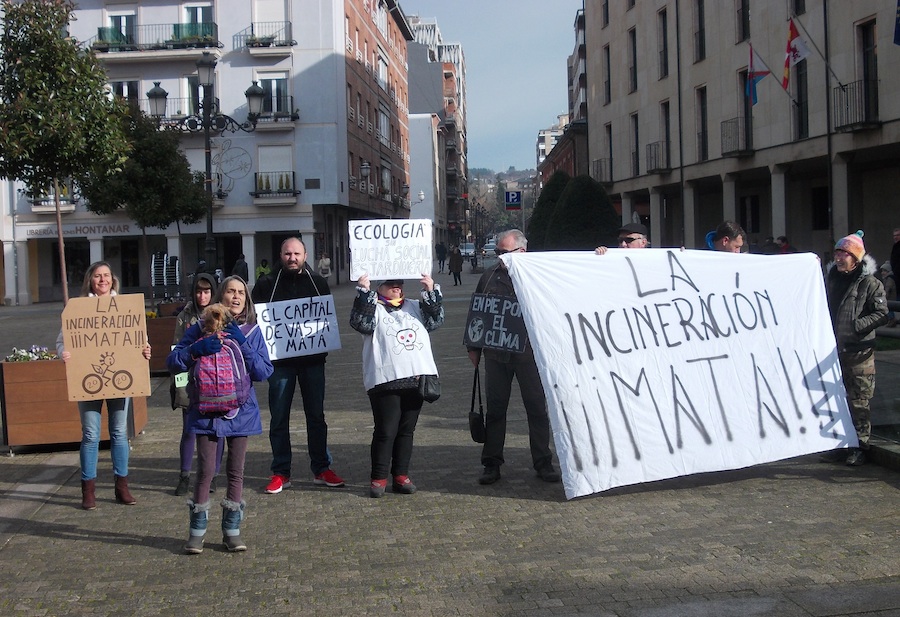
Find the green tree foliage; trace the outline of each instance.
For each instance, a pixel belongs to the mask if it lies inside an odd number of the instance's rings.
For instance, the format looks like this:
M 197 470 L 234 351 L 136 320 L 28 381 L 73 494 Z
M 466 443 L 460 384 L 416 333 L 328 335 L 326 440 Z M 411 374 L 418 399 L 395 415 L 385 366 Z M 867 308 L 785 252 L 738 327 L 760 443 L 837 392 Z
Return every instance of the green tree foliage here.
M 611 245 L 621 224 L 620 220 L 605 191 L 599 183 L 587 175 L 578 175 L 570 181 L 560 196 L 547 228 L 545 243 L 545 250 L 588 250 L 602 244 Z
M 159 130 L 156 123 L 135 109 L 123 122 L 123 128 L 133 144 L 132 154 L 117 173 L 108 177 L 95 179 L 81 187 L 87 202 L 87 208 L 98 215 L 122 211 L 142 229 L 144 262 L 150 264 L 146 227 L 164 229 L 173 224 L 200 222 L 206 214 L 210 199 L 204 184 L 204 174 L 191 172 L 188 162 L 179 148 L 178 133 Z
M 75 40 L 67 36 L 67 27 L 75 6 L 71 0 L 1 0 L 4 19 L 0 45 L 0 176 L 23 181 L 32 194 L 43 194 L 69 177 L 80 183 L 89 178 L 102 177 L 119 169 L 128 153 L 128 142 L 118 119 L 124 112 L 123 106 L 106 95 L 106 74 L 92 53 L 81 49 Z M 66 272 L 62 233 L 59 234 L 61 272 Z M 60 233 L 61 227 L 57 198 L 57 225 Z M 67 302 L 69 292 L 63 284 L 63 298 Z
M 533 213 L 529 220 L 527 232 L 529 250 L 544 250 L 547 228 L 560 197 L 571 178 L 568 174 L 560 170 L 554 173 L 543 188 L 535 204 Z
M 158 130 L 156 123 L 139 112 L 135 111 L 124 119 L 123 128 L 133 144 L 133 152 L 116 174 L 84 185 L 82 191 L 88 201 L 87 208 L 97 214 L 109 214 L 121 210 L 141 228 L 153 227 L 164 229 L 175 223 L 197 223 L 206 215 L 209 197 L 204 189 L 203 174 L 194 175 L 185 157 L 179 148 L 178 133 Z

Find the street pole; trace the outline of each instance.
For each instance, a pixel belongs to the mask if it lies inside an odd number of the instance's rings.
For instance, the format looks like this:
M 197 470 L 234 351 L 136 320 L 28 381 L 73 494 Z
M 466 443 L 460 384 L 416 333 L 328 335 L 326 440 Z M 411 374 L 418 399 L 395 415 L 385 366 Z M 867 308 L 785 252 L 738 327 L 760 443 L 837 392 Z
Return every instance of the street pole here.
M 213 196 L 211 150 L 211 136 L 210 131 L 212 98 L 210 94 L 213 84 L 203 85 L 203 122 L 205 146 L 205 185 L 208 196 L 205 247 L 207 273 L 214 274 L 216 266 L 216 245 L 213 233 Z

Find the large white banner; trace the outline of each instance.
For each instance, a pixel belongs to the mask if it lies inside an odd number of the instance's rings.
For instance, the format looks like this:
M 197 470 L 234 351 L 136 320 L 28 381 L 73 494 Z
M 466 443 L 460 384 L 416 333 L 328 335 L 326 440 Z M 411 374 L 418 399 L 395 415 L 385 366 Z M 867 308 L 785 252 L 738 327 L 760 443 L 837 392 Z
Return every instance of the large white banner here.
M 509 268 L 522 308 L 545 391 L 568 499 L 616 487 L 696 473 L 739 468 L 858 443 L 843 388 L 819 262 L 813 254 L 766 256 L 701 251 L 612 249 L 605 255 L 566 252 L 510 254 L 503 257 Z
M 255 304 L 258 324 L 261 330 L 271 360 L 323 353 L 340 349 L 341 345 L 333 295 L 325 295 L 297 299 Z
M 356 281 L 364 274 L 368 275 L 373 282 L 388 279 L 412 279 L 419 280 L 423 274 L 430 274 L 432 269 L 432 222 L 427 219 L 382 219 L 378 220 L 349 220 L 349 246 L 351 253 L 350 266 L 350 281 Z

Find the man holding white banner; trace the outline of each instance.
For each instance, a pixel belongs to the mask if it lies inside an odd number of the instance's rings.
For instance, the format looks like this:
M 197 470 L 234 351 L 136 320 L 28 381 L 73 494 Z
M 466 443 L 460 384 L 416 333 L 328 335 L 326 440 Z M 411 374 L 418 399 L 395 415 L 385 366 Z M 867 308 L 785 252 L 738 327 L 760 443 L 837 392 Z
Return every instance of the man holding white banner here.
M 611 249 L 601 258 L 591 253 L 565 252 L 503 255 L 522 308 L 547 398 L 566 494 L 570 498 L 621 486 L 701 472 L 733 469 L 836 448 L 857 447 L 857 438 L 847 404 L 818 260 L 811 254 L 770 256 L 662 249 L 635 251 Z M 535 285 L 534 281 L 552 281 L 553 285 Z M 804 298 L 802 311 L 795 299 Z

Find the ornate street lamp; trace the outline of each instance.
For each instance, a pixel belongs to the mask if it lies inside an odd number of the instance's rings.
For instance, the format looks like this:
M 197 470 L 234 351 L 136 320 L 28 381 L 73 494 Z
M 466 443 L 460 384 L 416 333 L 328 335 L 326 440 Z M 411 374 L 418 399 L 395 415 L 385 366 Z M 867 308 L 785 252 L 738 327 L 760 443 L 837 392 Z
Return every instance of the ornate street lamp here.
M 249 111 L 247 121 L 242 123 L 222 113 L 217 109 L 212 95 L 215 78 L 216 59 L 208 52 L 203 52 L 202 57 L 196 62 L 199 83 L 203 88 L 203 98 L 200 105 L 201 115 L 195 113 L 176 121 L 166 122 L 164 126 L 168 129 L 194 133 L 202 131 L 204 135 L 205 155 L 205 187 L 209 197 L 207 209 L 205 252 L 207 268 L 210 273 L 214 272 L 216 263 L 216 245 L 213 233 L 213 190 L 211 144 L 211 131 L 221 132 L 254 131 L 266 94 L 256 81 L 245 92 Z M 160 86 L 160 82 L 154 82 L 154 86 L 147 93 L 151 115 L 159 121 L 166 116 L 166 105 L 168 93 Z

